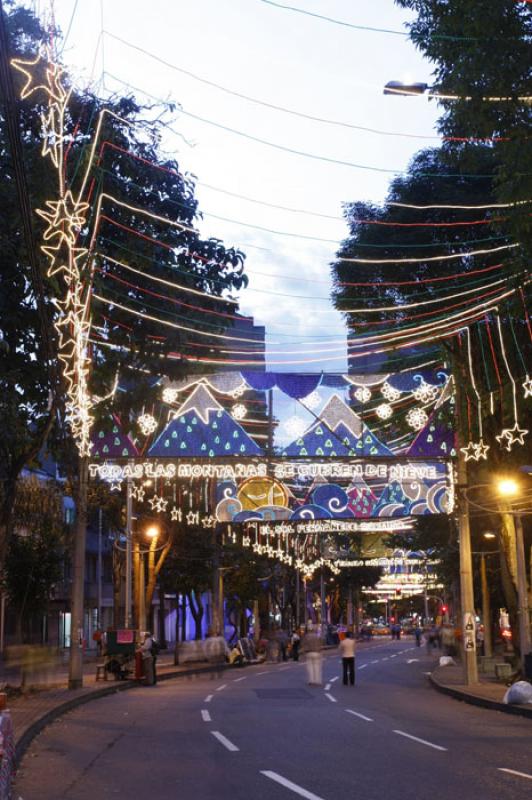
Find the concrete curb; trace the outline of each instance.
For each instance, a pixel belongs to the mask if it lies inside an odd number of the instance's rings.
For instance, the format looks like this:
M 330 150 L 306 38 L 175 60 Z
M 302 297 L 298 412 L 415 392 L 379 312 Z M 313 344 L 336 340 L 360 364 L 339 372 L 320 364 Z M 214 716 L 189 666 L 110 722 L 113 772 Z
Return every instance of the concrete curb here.
M 441 683 L 431 674 L 428 678 L 435 689 L 456 699 L 476 706 L 514 715 L 526 717 L 532 720 L 532 710 L 522 706 L 505 704 L 475 695 L 469 693 L 459 689 L 453 688 Z
M 72 710 L 94 700 L 123 691 L 142 687 L 143 684 L 133 680 L 115 681 L 108 686 L 103 687 L 63 702 L 48 711 L 41 717 L 29 725 L 15 745 L 15 764 L 18 769 L 21 760 L 34 738 L 55 720 Z M 157 676 L 158 682 L 177 678 L 223 671 L 234 668 L 230 665 L 221 664 L 216 666 L 208 666 L 163 673 Z M 233 669 L 241 669 L 241 666 Z

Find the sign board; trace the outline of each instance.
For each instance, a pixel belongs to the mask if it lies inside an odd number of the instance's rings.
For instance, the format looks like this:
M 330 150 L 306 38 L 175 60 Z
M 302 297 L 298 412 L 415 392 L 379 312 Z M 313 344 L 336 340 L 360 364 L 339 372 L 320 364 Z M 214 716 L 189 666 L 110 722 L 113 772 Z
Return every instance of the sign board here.
M 470 612 L 465 612 L 463 619 L 463 635 L 464 649 L 467 651 L 472 651 L 476 650 L 476 624 L 474 615 Z
M 134 630 L 130 629 L 124 629 L 122 630 L 116 630 L 116 644 L 134 644 Z

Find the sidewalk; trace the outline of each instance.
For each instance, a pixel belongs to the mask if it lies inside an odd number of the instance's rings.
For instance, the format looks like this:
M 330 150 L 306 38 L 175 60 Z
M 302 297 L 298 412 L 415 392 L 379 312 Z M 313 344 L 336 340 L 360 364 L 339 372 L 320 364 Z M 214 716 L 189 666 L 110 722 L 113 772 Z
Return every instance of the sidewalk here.
M 116 681 L 111 675 L 108 681 L 95 681 L 95 663 L 87 663 L 84 668 L 84 685 L 82 689 L 68 690 L 66 676 L 60 685 L 35 687 L 27 693 L 9 696 L 7 705 L 12 715 L 15 737 L 15 758 L 17 765 L 33 739 L 52 721 L 68 711 L 92 700 L 118 692 L 136 688 L 142 686 L 142 682 L 131 680 Z M 214 666 L 206 663 L 188 663 L 182 666 L 173 665 L 173 656 L 164 654 L 158 659 L 157 672 L 158 680 L 191 676 L 234 668 L 223 664 Z
M 492 677 L 480 674 L 478 683 L 469 686 L 465 685 L 463 671 L 461 664 L 442 667 L 436 666 L 430 674 L 430 680 L 435 689 L 455 698 L 481 707 L 521 716 L 532 718 L 532 706 L 522 705 L 508 705 L 503 703 L 503 698 L 509 686 Z

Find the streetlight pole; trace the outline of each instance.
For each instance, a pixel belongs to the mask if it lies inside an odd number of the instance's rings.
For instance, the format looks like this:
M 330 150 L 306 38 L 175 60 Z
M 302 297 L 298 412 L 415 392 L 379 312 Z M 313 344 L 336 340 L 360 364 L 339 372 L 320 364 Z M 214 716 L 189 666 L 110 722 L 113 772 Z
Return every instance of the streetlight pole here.
M 491 621 L 491 617 L 490 598 L 487 579 L 486 564 L 486 553 L 482 551 L 480 568 L 481 574 L 482 611 L 484 627 L 484 656 L 489 657 L 493 656 Z
M 125 575 L 125 628 L 131 628 L 132 624 L 132 527 L 133 505 L 133 500 L 131 492 L 132 486 L 131 478 L 128 478 L 126 491 L 127 495 L 126 500 L 126 552 Z
M 514 522 L 516 542 L 517 580 L 518 602 L 519 633 L 521 661 L 522 669 L 524 670 L 525 655 L 529 654 L 531 650 L 530 625 L 527 582 L 526 567 L 522 524 L 520 514 L 514 515 Z

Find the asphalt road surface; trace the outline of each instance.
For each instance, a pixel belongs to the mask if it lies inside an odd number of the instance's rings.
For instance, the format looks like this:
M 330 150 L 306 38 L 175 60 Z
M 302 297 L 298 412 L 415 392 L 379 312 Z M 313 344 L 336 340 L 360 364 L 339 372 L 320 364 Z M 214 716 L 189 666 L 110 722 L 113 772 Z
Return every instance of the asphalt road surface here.
M 304 663 L 268 664 L 223 672 L 220 676 L 175 680 L 118 694 L 85 705 L 52 724 L 36 740 L 22 761 L 14 796 L 18 800 L 96 800 L 111 798 L 174 800 L 338 800 L 523 800 L 532 796 L 532 721 L 471 706 L 440 694 L 430 687 L 426 674 L 435 661 L 408 639 L 392 642 L 388 639 L 360 646 L 357 653 L 356 687 L 343 687 L 337 652 L 325 651 L 323 687 L 308 687 Z

